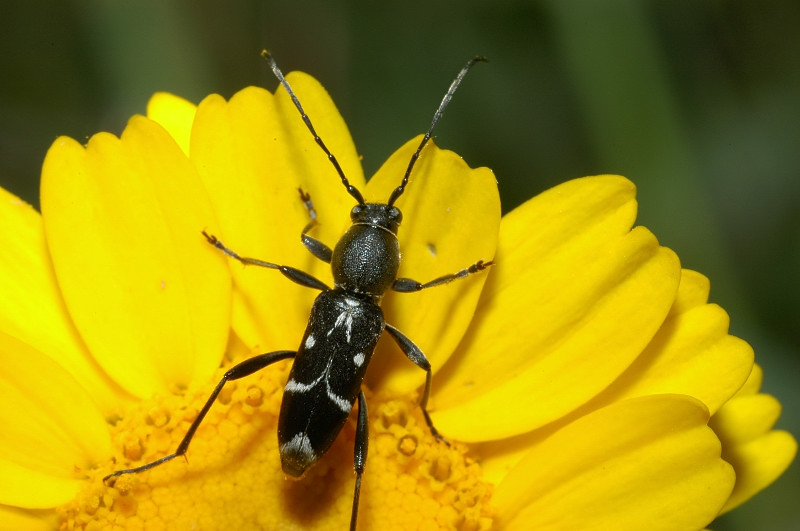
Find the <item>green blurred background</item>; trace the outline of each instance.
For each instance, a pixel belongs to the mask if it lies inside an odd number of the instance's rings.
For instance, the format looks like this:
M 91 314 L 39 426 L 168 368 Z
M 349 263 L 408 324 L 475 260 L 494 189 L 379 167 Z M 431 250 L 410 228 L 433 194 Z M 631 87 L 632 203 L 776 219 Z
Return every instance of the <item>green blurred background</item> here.
M 484 53 L 491 61 L 472 71 L 437 130 L 437 143 L 460 153 L 472 166 L 490 166 L 497 174 L 506 211 L 547 187 L 573 177 L 601 173 L 625 174 L 639 186 L 640 222 L 680 255 L 683 264 L 712 278 L 712 298 L 732 314 L 731 332 L 751 342 L 766 373 L 764 388 L 785 404 L 780 426 L 800 435 L 800 296 L 800 65 L 800 5 L 795 1 L 508 1 L 404 2 L 141 0 L 137 2 L 48 0 L 36 2 L 3 2 L 0 24 L 0 184 L 37 206 L 39 169 L 48 146 L 59 134 L 84 139 L 101 129 L 119 134 L 132 113 L 142 113 L 151 93 L 167 90 L 197 102 L 212 91 L 228 97 L 245 85 L 277 86 L 258 52 L 269 47 L 285 71 L 297 69 L 312 73 L 328 88 L 349 125 L 369 176 L 403 141 L 423 131 L 449 82 L 468 57 Z M 800 530 L 800 468 L 796 462 L 774 486 L 712 526 L 718 530 Z

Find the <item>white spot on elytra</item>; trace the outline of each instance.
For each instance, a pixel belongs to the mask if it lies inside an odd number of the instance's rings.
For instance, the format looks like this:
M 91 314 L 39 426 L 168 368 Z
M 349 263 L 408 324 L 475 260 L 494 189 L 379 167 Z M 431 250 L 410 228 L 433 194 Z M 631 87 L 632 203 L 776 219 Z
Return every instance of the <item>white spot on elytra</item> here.
M 285 392 L 304 393 L 316 386 L 322 380 L 322 375 L 311 383 L 307 384 L 298 383 L 294 379 L 290 379 L 285 386 Z M 349 413 L 353 405 L 345 399 L 333 392 L 326 377 L 326 393 L 329 399 L 339 408 L 345 413 Z
M 327 373 L 327 369 L 316 379 L 309 384 L 305 384 L 297 382 L 292 378 L 287 383 L 284 390 L 286 392 L 293 392 L 302 393 L 306 392 L 316 386 L 322 379 Z
M 352 407 L 352 403 L 348 401 L 344 398 L 336 394 L 331 388 L 329 379 L 330 371 L 334 358 L 331 356 L 325 368 L 315 380 L 309 383 L 303 383 L 297 382 L 294 378 L 290 378 L 284 388 L 284 392 L 291 393 L 305 393 L 315 387 L 324 379 L 326 388 L 326 393 L 329 399 L 340 409 L 345 413 L 349 413 Z M 356 354 L 361 356 L 363 361 L 363 354 Z
M 293 379 L 290 379 L 285 386 L 284 391 L 287 392 L 304 392 L 311 388 L 314 384 L 309 385 L 305 384 L 300 384 Z
M 312 348 L 315 345 L 316 341 L 313 335 L 309 334 L 305 342 L 305 348 L 308 349 Z
M 296 435 L 289 441 L 281 446 L 280 450 L 282 454 L 288 451 L 302 455 L 307 462 L 315 461 L 316 455 L 311 445 L 307 435 L 303 433 L 300 433 Z
M 336 329 L 344 325 L 345 329 L 346 339 L 348 343 L 351 341 L 353 319 L 354 311 L 359 305 L 358 301 L 351 299 L 344 299 L 347 305 L 337 317 L 333 328 L 327 332 L 328 337 Z
M 329 384 L 327 387 L 327 394 L 330 400 L 336 405 L 345 413 L 349 413 L 352 407 L 352 404 L 343 398 L 337 395 L 331 390 Z M 327 385 L 327 379 L 326 382 Z
M 357 367 L 361 367 L 365 359 L 365 357 L 363 353 L 359 352 L 353 357 L 353 361 Z

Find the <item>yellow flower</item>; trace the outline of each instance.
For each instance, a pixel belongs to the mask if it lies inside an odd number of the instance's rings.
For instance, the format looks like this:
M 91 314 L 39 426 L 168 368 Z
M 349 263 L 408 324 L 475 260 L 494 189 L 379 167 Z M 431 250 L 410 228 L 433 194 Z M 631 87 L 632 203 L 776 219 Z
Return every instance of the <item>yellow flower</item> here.
M 0 357 L 0 527 L 4 529 L 140 528 L 155 529 L 345 529 L 351 513 L 354 424 L 349 422 L 329 453 L 298 482 L 283 478 L 274 428 L 289 361 L 228 384 L 197 432 L 185 457 L 106 486 L 101 478 L 117 469 L 143 464 L 173 451 L 223 371 L 235 361 L 257 353 L 297 348 L 314 294 L 271 271 L 231 263 L 202 238 L 204 228 L 243 254 L 298 267 L 331 284 L 330 270 L 303 248 L 298 237 L 308 218 L 296 188 L 310 192 L 321 220 L 313 235 L 331 246 L 340 236 L 353 201 L 305 128 L 286 93 L 247 88 L 228 101 L 212 95 L 197 106 L 163 93 L 151 99 L 147 117 L 133 117 L 120 138 L 101 132 L 85 145 L 60 137 L 47 154 L 42 173 L 42 215 L 3 190 L 0 194 Z M 602 176 L 569 181 L 529 201 L 501 219 L 495 179 L 489 169 L 470 169 L 456 154 L 428 145 L 398 206 L 403 211 L 401 275 L 428 280 L 486 258 L 497 260 L 491 271 L 416 294 L 387 294 L 383 306 L 387 319 L 421 346 L 436 370 L 430 408 L 434 422 L 453 446 L 434 442 L 415 403 L 425 375 L 384 338 L 367 374 L 371 440 L 359 515 L 361 529 L 699 529 L 770 484 L 792 461 L 797 445 L 789 434 L 771 430 L 780 410 L 776 400 L 759 393 L 761 374 L 746 343 L 729 335 L 727 314 L 708 300 L 706 277 L 681 269 L 677 257 L 643 227 L 632 228 L 636 214 L 635 187 L 622 177 Z M 325 91 L 311 77 L 296 72 L 288 77 L 319 132 L 366 199 L 384 201 L 403 173 L 418 138 L 401 147 L 365 186 L 358 156 L 345 125 Z

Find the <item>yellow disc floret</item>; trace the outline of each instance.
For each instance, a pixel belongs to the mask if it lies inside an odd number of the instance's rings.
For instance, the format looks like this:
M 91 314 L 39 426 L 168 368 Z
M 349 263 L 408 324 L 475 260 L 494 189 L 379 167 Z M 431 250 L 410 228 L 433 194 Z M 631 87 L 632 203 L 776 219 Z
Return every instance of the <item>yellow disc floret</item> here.
M 353 465 L 354 419 L 349 422 L 329 452 L 299 480 L 289 479 L 282 474 L 276 433 L 282 390 L 289 366 L 286 362 L 238 381 L 228 382 L 195 435 L 184 459 L 180 457 L 142 473 L 123 475 L 105 485 L 101 478 L 115 470 L 139 466 L 174 452 L 208 395 L 207 389 L 156 397 L 140 404 L 111 426 L 117 456 L 106 468 L 95 470 L 84 491 L 70 504 L 59 509 L 62 529 L 186 529 L 345 530 L 350 520 L 354 481 Z M 370 417 L 369 459 L 362 486 L 359 522 L 360 529 L 444 529 L 479 530 L 491 527 L 490 486 L 482 481 L 480 466 L 466 455 L 466 447 L 434 440 L 413 397 L 394 398 L 368 394 Z

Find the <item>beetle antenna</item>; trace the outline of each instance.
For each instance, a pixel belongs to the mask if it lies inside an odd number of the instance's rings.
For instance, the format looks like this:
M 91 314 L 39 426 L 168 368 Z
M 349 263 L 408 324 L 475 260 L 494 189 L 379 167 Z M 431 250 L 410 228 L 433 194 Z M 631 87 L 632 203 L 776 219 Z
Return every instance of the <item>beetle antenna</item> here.
M 402 195 L 408 182 L 412 170 L 423 148 L 430 139 L 434 128 L 442 116 L 445 109 L 452 98 L 456 90 L 467 73 L 477 62 L 486 62 L 489 60 L 484 56 L 476 56 L 468 61 L 458 74 L 451 84 L 434 115 L 431 123 L 422 140 L 410 160 L 401 183 L 398 187 L 394 189 L 387 203 L 390 207 Z
M 310 119 L 305 112 L 299 100 L 278 66 L 271 53 L 264 49 L 261 54 L 268 63 L 274 74 L 280 83 L 288 93 L 301 116 L 303 121 L 313 136 L 315 141 L 325 153 L 337 172 L 348 193 L 361 205 L 365 204 L 363 197 L 357 188 L 349 183 L 337 159 L 329 150 L 315 130 Z

